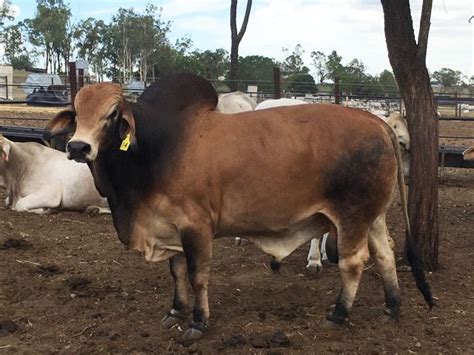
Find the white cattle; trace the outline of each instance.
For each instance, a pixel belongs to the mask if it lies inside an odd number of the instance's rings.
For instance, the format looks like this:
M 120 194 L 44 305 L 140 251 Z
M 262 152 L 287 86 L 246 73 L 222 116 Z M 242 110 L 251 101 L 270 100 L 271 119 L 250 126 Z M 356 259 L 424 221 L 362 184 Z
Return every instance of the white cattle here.
M 0 182 L 7 192 L 6 205 L 13 210 L 32 212 L 42 214 L 52 209 L 83 210 L 94 205 L 92 212 L 109 213 L 106 199 L 101 197 L 95 187 L 91 173 L 87 165 L 68 160 L 65 153 L 46 147 L 40 144 L 31 142 L 25 143 L 18 143 L 10 141 L 0 134 Z
M 272 99 L 266 100 L 258 104 L 255 108 L 255 110 L 259 110 L 283 106 L 291 106 L 296 105 L 307 104 L 308 103 L 304 101 L 299 99 L 283 98 L 279 98 L 281 99 Z
M 403 117 L 399 112 L 392 112 L 388 117 L 380 116 L 393 130 L 397 137 L 400 147 L 401 154 L 402 158 L 404 176 L 408 177 L 409 173 L 410 157 L 409 153 L 410 149 L 410 138 L 408 129 L 406 121 Z
M 215 110 L 220 112 L 229 114 L 242 112 L 249 111 L 253 111 L 257 105 L 257 104 L 252 98 L 245 94 L 238 91 L 224 94 L 220 94 L 218 98 L 218 102 L 217 106 Z

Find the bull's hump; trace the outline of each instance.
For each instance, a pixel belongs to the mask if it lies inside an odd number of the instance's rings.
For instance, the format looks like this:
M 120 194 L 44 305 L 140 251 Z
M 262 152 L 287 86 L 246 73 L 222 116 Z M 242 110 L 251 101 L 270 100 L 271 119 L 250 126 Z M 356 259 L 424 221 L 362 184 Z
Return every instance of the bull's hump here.
M 147 88 L 139 98 L 139 102 L 154 106 L 162 112 L 168 112 L 172 113 L 182 111 L 190 107 L 195 107 L 199 109 L 206 108 L 212 110 L 217 106 L 218 96 L 215 90 L 209 81 L 199 76 L 191 74 L 177 74 L 173 75 L 165 76 Z

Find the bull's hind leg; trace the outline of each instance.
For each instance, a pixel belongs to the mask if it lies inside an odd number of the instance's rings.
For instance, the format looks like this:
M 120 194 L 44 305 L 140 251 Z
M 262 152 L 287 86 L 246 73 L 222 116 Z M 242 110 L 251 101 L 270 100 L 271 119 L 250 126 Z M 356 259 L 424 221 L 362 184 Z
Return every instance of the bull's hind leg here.
M 386 225 L 385 214 L 383 214 L 376 219 L 369 231 L 369 250 L 378 271 L 382 278 L 385 295 L 385 305 L 386 303 L 385 313 L 395 319 L 399 319 L 400 305 L 400 295 L 398 281 L 396 271 L 396 267 L 394 253 L 390 247 L 388 230 Z
M 186 259 L 184 253 L 179 253 L 171 258 L 169 262 L 170 266 L 170 272 L 173 278 L 175 287 L 172 307 L 166 316 L 162 319 L 161 324 L 163 328 L 168 329 L 181 322 L 186 318 L 186 312 L 189 307 L 189 302 L 187 286 L 188 279 Z
M 310 249 L 307 258 L 307 262 L 308 262 L 306 266 L 307 269 L 315 268 L 318 273 L 322 270 L 321 253 L 319 246 L 319 238 L 317 237 L 312 239 L 310 245 Z
M 336 303 L 335 309 L 327 315 L 326 319 L 337 324 L 342 324 L 345 319 L 349 314 L 356 294 L 363 270 L 364 264 L 368 257 L 368 227 L 361 226 L 337 227 L 338 239 L 338 245 L 339 261 L 338 265 L 340 270 L 342 282 L 342 287 Z

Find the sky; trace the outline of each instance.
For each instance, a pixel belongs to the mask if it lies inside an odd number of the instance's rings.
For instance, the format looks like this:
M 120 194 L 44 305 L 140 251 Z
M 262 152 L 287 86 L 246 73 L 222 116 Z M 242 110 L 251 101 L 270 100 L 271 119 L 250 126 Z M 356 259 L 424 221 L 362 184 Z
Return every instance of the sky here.
M 282 61 L 286 56 L 281 48 L 287 48 L 291 51 L 300 43 L 305 52 L 303 56 L 306 65 L 312 70 L 310 52 L 318 50 L 328 54 L 335 49 L 343 58 L 344 65 L 354 58 L 362 60 L 370 74 L 377 74 L 390 67 L 384 35 L 382 6 L 379 0 L 254 0 L 247 30 L 239 48 L 239 55 L 263 55 Z M 88 17 L 109 20 L 120 7 L 143 10 L 148 2 L 161 7 L 163 19 L 172 21 L 170 37 L 172 41 L 188 35 L 194 43 L 194 47 L 201 50 L 223 48 L 230 51 L 230 31 L 229 22 L 230 0 L 69 0 L 74 23 Z M 433 0 L 433 7 L 427 59 L 427 64 L 430 72 L 445 67 L 459 70 L 468 77 L 474 76 L 474 19 L 468 22 L 474 11 L 472 0 Z M 36 0 L 12 0 L 17 15 L 15 21 L 35 16 Z M 422 0 L 410 0 L 416 33 L 417 35 Z M 238 27 L 245 11 L 246 0 L 239 0 L 238 5 Z

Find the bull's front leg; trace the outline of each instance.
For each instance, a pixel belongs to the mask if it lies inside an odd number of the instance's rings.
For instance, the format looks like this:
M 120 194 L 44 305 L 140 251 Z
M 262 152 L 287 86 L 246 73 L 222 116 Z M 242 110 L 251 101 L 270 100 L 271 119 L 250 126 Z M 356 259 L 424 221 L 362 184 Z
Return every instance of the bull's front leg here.
M 186 318 L 186 314 L 189 308 L 189 302 L 187 284 L 188 280 L 186 260 L 184 253 L 180 253 L 169 259 L 170 271 L 174 281 L 174 293 L 172 307 L 166 316 L 162 319 L 161 324 L 163 328 L 168 329 L 181 322 Z
M 183 231 L 181 239 L 184 253 L 186 258 L 189 280 L 193 288 L 194 296 L 193 320 L 191 326 L 184 334 L 182 340 L 183 345 L 188 346 L 202 337 L 207 329 L 209 316 L 208 289 L 212 258 L 212 244 L 213 236 L 210 228 L 205 227 L 203 228 L 194 228 Z

